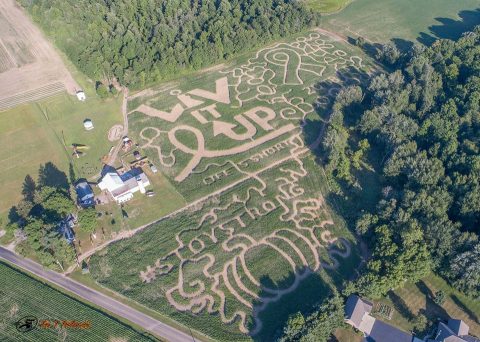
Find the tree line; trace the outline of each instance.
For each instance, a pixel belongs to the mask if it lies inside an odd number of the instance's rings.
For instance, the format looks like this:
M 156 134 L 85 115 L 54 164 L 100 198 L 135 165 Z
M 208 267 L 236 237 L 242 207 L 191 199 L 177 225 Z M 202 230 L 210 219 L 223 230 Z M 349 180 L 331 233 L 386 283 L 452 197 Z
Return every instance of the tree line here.
M 21 4 L 27 9 L 34 19 L 54 40 L 79 69 L 96 81 L 115 78 L 123 85 L 142 87 L 147 83 L 162 80 L 185 70 L 198 70 L 279 38 L 287 36 L 319 23 L 319 15 L 306 8 L 302 2 L 293 0 L 213 0 L 199 1 L 175 0 L 20 0 Z
M 338 94 L 332 109 L 331 120 L 324 139 L 326 171 L 336 192 L 342 196 L 353 196 L 363 191 L 365 168 L 380 183 L 375 209 L 362 208 L 363 214 L 356 216 L 356 230 L 370 245 L 372 255 L 362 276 L 351 286 L 351 290 L 370 297 L 380 297 L 391 289 L 401 286 L 406 280 L 415 281 L 433 271 L 448 279 L 453 286 L 474 298 L 480 298 L 480 167 L 480 26 L 473 31 L 465 33 L 458 41 L 438 40 L 430 48 L 415 44 L 409 52 L 402 54 L 389 45 L 380 51 L 377 57 L 396 70 L 377 75 L 371 79 L 368 85 L 347 87 Z

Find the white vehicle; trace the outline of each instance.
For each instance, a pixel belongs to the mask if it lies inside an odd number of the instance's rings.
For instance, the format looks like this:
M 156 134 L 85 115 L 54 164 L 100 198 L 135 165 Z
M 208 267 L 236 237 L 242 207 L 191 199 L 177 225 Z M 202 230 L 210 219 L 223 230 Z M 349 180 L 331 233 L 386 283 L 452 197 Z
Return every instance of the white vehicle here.
M 158 171 L 157 167 L 153 164 L 150 164 L 149 166 L 151 170 L 153 173 L 157 173 Z

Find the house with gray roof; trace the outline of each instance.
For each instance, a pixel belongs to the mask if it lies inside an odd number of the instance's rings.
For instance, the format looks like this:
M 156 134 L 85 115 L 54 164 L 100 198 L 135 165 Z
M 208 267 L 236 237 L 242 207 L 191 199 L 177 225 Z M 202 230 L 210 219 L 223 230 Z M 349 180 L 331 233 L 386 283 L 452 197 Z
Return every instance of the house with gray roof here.
M 372 303 L 355 295 L 352 295 L 348 297 L 345 307 L 345 322 L 353 327 L 363 333 L 367 342 L 425 342 L 411 334 L 373 317 L 370 314 L 373 307 Z M 440 322 L 435 335 L 427 339 L 426 342 L 475 342 L 480 342 L 479 338 L 469 335 L 469 327 L 464 321 L 456 319 L 449 319 L 447 323 Z
M 456 319 L 449 319 L 447 323 L 441 322 L 439 324 L 434 338 L 427 341 L 430 342 L 480 342 L 480 339 L 474 337 L 469 335 L 469 327 L 464 321 Z
M 347 300 L 345 307 L 345 322 L 365 334 L 365 340 L 369 342 L 412 342 L 414 339 L 412 335 L 373 317 L 370 314 L 373 307 L 372 303 L 355 295 L 351 295 Z

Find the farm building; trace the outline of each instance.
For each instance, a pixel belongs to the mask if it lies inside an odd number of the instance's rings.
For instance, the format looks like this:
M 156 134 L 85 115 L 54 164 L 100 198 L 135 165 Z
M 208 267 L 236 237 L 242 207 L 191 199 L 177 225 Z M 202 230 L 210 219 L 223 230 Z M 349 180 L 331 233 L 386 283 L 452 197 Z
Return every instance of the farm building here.
M 436 333 L 434 339 L 429 339 L 426 341 L 431 342 L 480 342 L 480 339 L 474 337 L 469 334 L 469 327 L 466 323 L 461 320 L 455 319 L 449 319 L 447 323 L 441 322 L 438 325 Z
M 95 204 L 93 191 L 89 184 L 84 180 L 79 182 L 75 185 L 75 189 L 77 196 L 77 203 L 84 208 L 92 206 Z
M 370 313 L 373 307 L 373 304 L 355 295 L 351 295 L 347 300 L 345 307 L 345 322 L 349 324 L 364 334 L 367 341 L 380 342 L 403 342 L 422 341 L 415 338 L 410 334 L 371 316 Z
M 88 130 L 92 130 L 94 128 L 92 120 L 88 119 L 85 119 L 83 123 L 85 129 Z
M 110 172 L 106 173 L 98 185 L 102 191 L 106 190 L 113 198 L 118 203 L 123 203 L 133 198 L 133 194 L 138 191 L 142 193 L 146 193 L 145 187 L 149 186 L 150 182 L 144 172 L 139 168 L 135 168 L 121 175 L 116 172 Z
M 365 335 L 366 341 L 373 342 L 480 342 L 478 338 L 468 335 L 469 331 L 469 326 L 461 320 L 455 319 L 449 319 L 447 323 L 440 322 L 434 336 L 429 338 L 425 341 L 371 316 L 370 313 L 373 307 L 373 304 L 355 295 L 351 295 L 347 300 L 345 307 L 345 322 L 357 329 Z
M 84 101 L 86 100 L 86 96 L 84 92 L 85 91 L 80 90 L 76 92 L 76 95 L 78 100 L 83 102 Z

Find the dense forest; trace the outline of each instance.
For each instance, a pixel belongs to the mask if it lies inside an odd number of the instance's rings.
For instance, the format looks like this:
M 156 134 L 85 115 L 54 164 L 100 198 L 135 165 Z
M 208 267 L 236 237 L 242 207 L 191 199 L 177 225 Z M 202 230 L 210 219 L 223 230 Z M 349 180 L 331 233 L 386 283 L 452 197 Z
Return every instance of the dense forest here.
M 372 297 L 378 297 L 407 280 L 416 281 L 433 270 L 447 279 L 456 287 L 474 298 L 480 298 L 480 185 L 480 26 L 472 32 L 465 33 L 458 41 L 438 40 L 429 49 L 416 44 L 408 53 L 402 55 L 387 46 L 377 55 L 398 70 L 374 76 L 368 85 L 345 88 L 338 96 L 332 109 L 331 121 L 324 140 L 326 148 L 326 170 L 339 195 L 354 197 L 366 190 L 361 187 L 365 182 L 363 169 L 368 168 L 380 184 L 376 208 L 357 217 L 356 226 L 357 233 L 370 243 L 372 255 L 364 273 L 350 290 Z M 369 209 L 360 207 L 358 213 Z
M 318 15 L 305 8 L 301 1 L 289 0 L 211 0 L 201 1 L 177 0 L 20 0 L 22 4 L 39 24 L 55 41 L 80 70 L 96 81 L 117 78 L 121 84 L 140 87 L 149 82 L 165 79 L 185 69 L 197 70 L 276 39 L 301 31 L 308 27 L 318 24 Z

